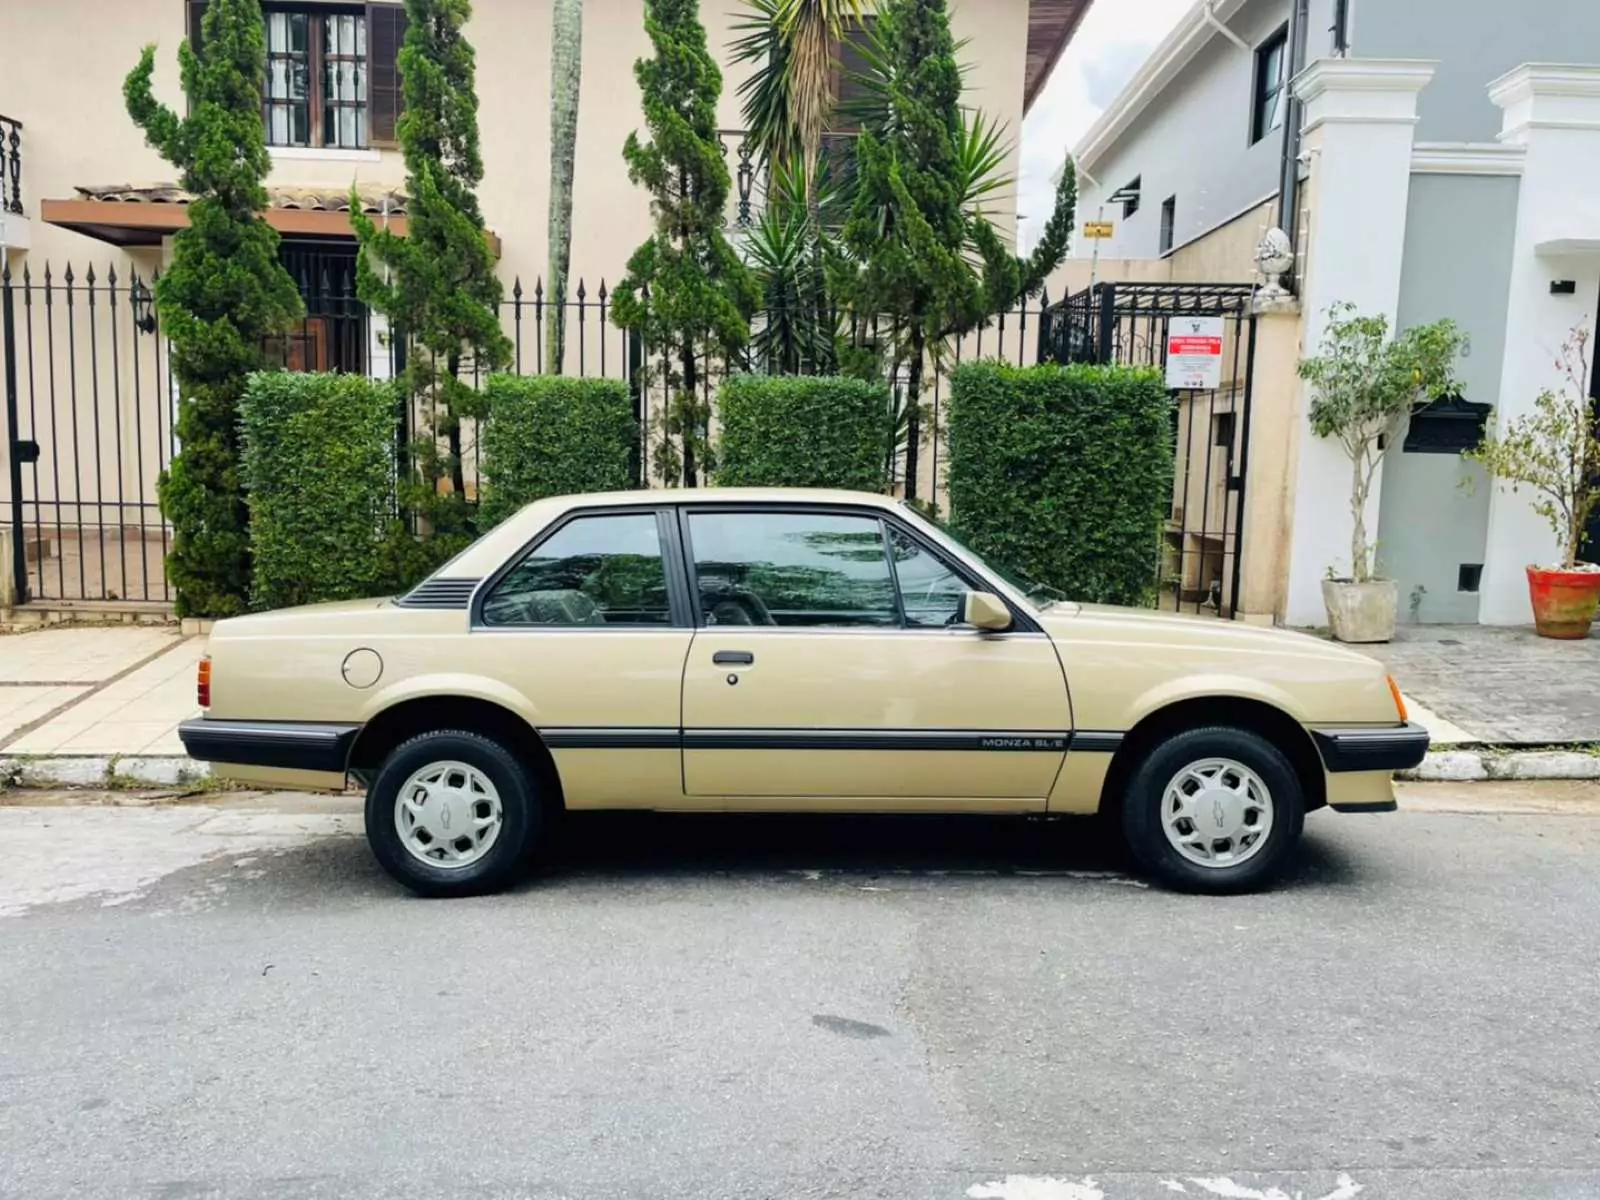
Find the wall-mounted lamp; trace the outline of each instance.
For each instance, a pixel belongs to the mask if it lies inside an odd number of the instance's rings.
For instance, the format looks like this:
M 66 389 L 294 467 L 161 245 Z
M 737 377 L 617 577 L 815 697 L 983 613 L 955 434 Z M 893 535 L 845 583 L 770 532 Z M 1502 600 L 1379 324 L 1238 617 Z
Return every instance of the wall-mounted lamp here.
M 153 333 L 157 326 L 152 293 L 150 289 L 142 280 L 135 276 L 130 293 L 133 321 L 136 328 L 146 334 Z

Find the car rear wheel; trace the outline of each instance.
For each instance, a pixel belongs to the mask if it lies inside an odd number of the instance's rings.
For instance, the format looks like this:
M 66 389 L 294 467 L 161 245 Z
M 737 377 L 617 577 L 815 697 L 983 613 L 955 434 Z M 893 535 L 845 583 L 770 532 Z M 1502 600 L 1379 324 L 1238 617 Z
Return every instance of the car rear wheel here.
M 541 812 L 532 778 L 518 758 L 498 742 L 470 731 L 454 730 L 422 734 L 403 743 L 389 755 L 369 789 L 365 809 L 367 837 L 375 857 L 390 875 L 418 894 L 442 897 L 482 894 L 502 889 L 515 879 L 525 853 L 541 830 Z
M 1304 789 L 1289 759 L 1269 740 L 1251 731 L 1221 726 L 1182 731 L 1157 745 L 1133 773 L 1122 807 L 1123 830 L 1133 854 L 1161 881 L 1180 890 L 1213 893 L 1239 892 L 1262 886 L 1282 868 L 1303 828 Z

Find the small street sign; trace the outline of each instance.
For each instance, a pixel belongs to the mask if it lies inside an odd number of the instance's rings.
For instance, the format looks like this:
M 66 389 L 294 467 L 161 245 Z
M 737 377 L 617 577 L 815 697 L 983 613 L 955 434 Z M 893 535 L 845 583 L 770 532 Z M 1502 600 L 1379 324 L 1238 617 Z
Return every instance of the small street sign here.
M 1114 232 L 1114 223 L 1107 221 L 1091 221 L 1085 223 L 1083 227 L 1083 236 L 1088 239 L 1097 240 L 1112 238 Z
M 1215 390 L 1220 386 L 1224 333 L 1222 316 L 1172 316 L 1167 331 L 1166 384 L 1169 389 L 1192 390 Z

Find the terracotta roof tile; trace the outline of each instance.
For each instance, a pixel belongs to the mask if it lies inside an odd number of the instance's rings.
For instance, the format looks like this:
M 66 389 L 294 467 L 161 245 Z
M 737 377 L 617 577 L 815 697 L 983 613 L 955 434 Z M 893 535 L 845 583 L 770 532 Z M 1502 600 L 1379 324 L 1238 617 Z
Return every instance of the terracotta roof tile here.
M 75 191 L 86 200 L 129 203 L 162 204 L 189 204 L 193 198 L 192 194 L 174 183 L 77 186 Z M 347 212 L 350 208 L 350 189 L 286 186 L 268 186 L 267 191 L 269 208 L 312 211 Z M 389 215 L 400 216 L 406 213 L 406 196 L 393 189 L 371 184 L 357 186 L 357 192 L 363 211 L 375 215 L 388 211 Z

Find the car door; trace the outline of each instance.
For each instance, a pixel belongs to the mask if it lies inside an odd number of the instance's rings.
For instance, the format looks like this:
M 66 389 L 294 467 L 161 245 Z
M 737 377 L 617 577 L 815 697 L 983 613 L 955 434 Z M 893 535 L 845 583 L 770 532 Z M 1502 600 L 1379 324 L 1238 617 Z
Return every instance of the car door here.
M 676 544 L 676 515 L 669 507 L 579 509 L 542 532 L 486 584 L 475 605 L 461 669 L 500 680 L 531 703 L 539 732 L 555 761 L 568 807 L 668 807 L 681 798 L 680 685 L 693 627 L 682 573 L 668 549 Z
M 684 779 L 690 802 L 713 808 L 727 798 L 801 798 L 834 808 L 1041 808 L 1058 772 L 1071 728 L 1070 704 L 1060 663 L 1048 638 L 1019 610 L 1012 631 L 989 635 L 958 623 L 962 594 L 985 585 L 881 510 L 782 506 L 728 507 L 684 505 L 680 517 L 697 625 L 683 681 Z

